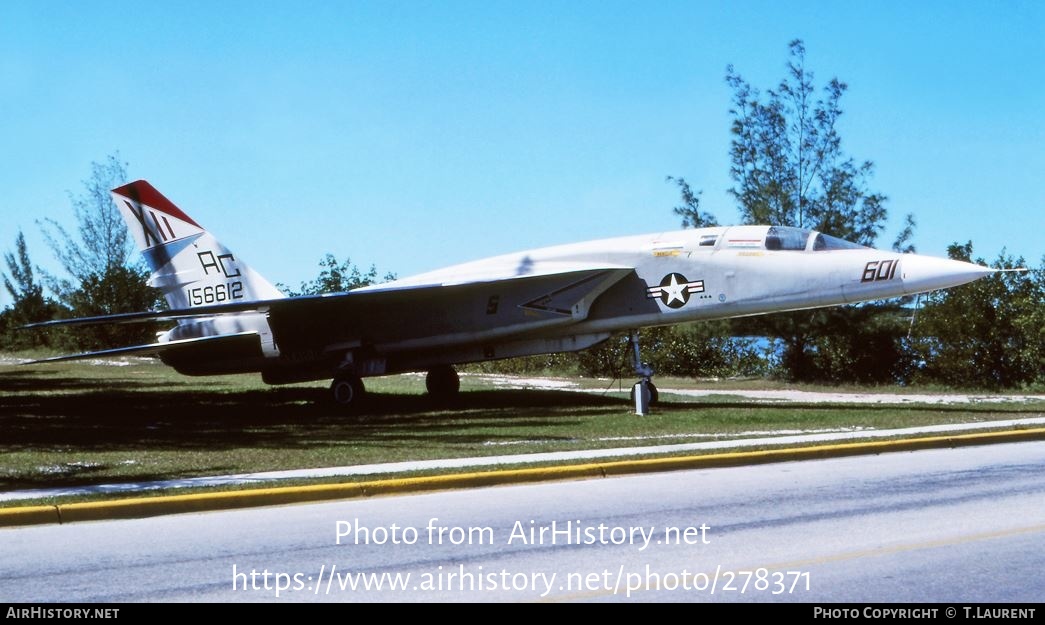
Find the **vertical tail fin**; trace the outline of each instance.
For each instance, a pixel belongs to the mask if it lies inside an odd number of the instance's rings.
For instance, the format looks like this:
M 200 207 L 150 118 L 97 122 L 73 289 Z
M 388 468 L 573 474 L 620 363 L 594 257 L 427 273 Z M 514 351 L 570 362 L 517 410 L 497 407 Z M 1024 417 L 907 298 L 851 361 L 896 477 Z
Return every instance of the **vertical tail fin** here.
M 283 294 L 269 282 L 239 259 L 203 228 L 143 179 L 112 190 L 112 195 L 151 271 L 150 285 L 161 290 L 172 310 L 219 303 L 283 298 Z

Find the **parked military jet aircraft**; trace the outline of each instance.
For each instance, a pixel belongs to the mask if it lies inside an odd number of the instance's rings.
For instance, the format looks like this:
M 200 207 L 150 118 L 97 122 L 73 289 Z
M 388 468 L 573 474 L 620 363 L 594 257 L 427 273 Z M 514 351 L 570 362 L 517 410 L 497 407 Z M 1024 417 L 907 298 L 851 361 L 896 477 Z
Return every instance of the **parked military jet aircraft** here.
M 184 375 L 259 372 L 270 385 L 332 378 L 331 393 L 335 403 L 353 407 L 364 394 L 364 377 L 427 370 L 427 388 L 433 396 L 454 395 L 460 386 L 455 364 L 535 354 L 582 350 L 604 341 L 616 332 L 696 320 L 709 320 L 885 299 L 956 286 L 990 274 L 992 269 L 960 261 L 872 249 L 807 229 L 773 226 L 713 227 L 577 243 L 498 256 L 334 295 L 287 297 L 144 180 L 113 189 L 112 195 L 152 271 L 151 284 L 163 292 L 170 310 L 47 322 L 35 326 L 173 320 L 178 325 L 158 336 L 158 343 L 52 358 L 47 361 L 127 354 L 155 354 Z M 635 342 L 635 367 L 643 393 L 656 394 Z

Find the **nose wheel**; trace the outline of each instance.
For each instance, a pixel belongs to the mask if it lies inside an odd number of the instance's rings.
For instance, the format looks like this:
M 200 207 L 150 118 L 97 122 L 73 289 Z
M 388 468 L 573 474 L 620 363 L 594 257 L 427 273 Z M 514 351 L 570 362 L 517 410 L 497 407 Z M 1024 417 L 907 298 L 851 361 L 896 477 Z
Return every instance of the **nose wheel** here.
M 655 405 L 659 400 L 659 393 L 657 388 L 651 380 L 647 379 L 641 379 L 632 388 L 630 394 L 630 399 L 634 404 L 637 393 L 636 389 L 644 385 L 649 396 L 648 405 Z

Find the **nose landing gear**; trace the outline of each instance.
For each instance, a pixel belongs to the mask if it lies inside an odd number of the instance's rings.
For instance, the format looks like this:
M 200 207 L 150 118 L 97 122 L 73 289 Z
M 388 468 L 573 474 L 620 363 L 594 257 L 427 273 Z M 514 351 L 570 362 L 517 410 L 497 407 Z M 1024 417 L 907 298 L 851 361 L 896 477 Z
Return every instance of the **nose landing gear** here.
M 635 373 L 642 377 L 631 389 L 631 399 L 635 407 L 635 414 L 641 416 L 648 414 L 650 406 L 656 403 L 659 399 L 659 394 L 656 387 L 652 381 L 653 371 L 649 364 L 641 361 L 638 331 L 630 331 L 629 336 L 629 343 L 632 348 L 632 361 Z

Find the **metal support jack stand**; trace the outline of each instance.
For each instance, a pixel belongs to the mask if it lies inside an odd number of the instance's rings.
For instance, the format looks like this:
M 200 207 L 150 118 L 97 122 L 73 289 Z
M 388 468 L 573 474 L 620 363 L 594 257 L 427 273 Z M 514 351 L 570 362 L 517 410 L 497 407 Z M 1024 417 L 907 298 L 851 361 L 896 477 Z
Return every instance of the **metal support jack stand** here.
M 644 416 L 649 413 L 649 407 L 656 397 L 656 389 L 651 380 L 653 371 L 649 364 L 641 361 L 640 350 L 637 331 L 630 331 L 629 336 L 629 342 L 632 348 L 632 359 L 635 373 L 642 377 L 633 387 L 632 392 L 635 408 L 635 415 Z

